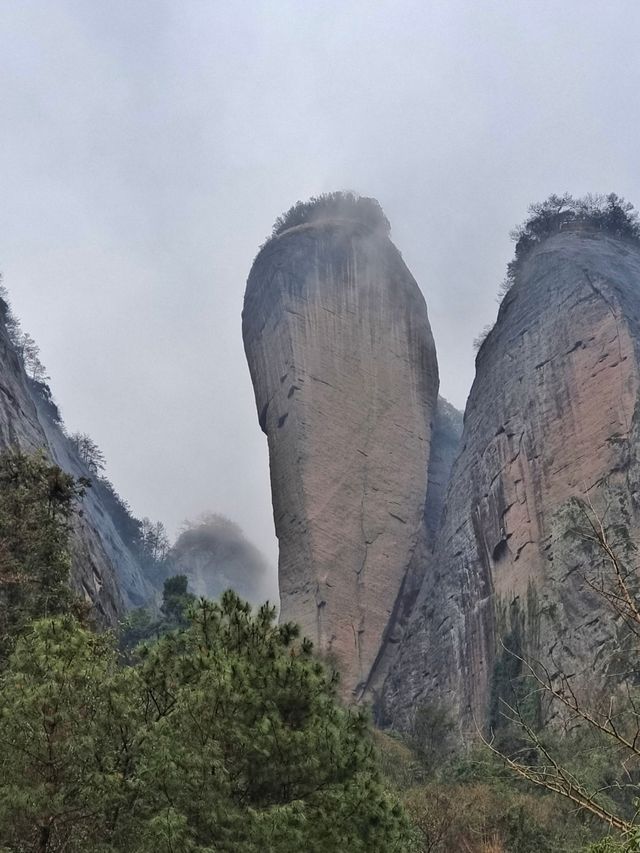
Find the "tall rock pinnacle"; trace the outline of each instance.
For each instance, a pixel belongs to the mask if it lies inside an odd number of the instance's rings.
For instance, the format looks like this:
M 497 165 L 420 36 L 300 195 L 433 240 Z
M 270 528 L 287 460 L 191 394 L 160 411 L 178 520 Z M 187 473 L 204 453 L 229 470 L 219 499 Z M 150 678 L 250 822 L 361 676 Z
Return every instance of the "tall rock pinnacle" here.
M 498 724 L 501 662 L 509 662 L 504 648 L 510 644 L 529 659 L 545 662 L 551 671 L 571 673 L 573 689 L 595 691 L 608 672 L 612 652 L 619 647 L 611 611 L 586 580 L 602 570 L 603 558 L 577 531 L 586 525 L 582 501 L 616 532 L 620 556 L 626 558 L 626 548 L 640 545 L 640 422 L 637 415 L 640 386 L 640 244 L 575 221 L 535 245 L 518 264 L 513 285 L 502 302 L 496 324 L 478 353 L 475 379 L 465 414 L 462 450 L 454 466 L 432 568 L 426 575 L 398 658 L 385 686 L 382 716 L 398 727 L 409 727 L 415 707 L 440 702 L 470 726 Z
M 343 691 L 358 697 L 368 685 L 391 631 L 412 557 L 422 536 L 431 435 L 439 384 L 434 345 L 423 295 L 388 235 L 390 226 L 375 200 L 336 194 L 296 206 L 276 224 L 275 232 L 255 260 L 248 280 L 243 315 L 244 345 L 253 382 L 260 425 L 268 438 L 275 526 L 279 542 L 279 573 L 282 619 L 296 621 L 321 651 L 335 658 L 342 673 Z

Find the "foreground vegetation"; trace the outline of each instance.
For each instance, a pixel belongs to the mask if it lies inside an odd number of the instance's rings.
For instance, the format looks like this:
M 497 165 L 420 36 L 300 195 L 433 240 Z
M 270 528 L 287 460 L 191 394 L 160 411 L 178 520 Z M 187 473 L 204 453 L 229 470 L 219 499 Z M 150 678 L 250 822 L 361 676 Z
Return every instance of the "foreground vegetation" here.
M 257 851 L 341 850 L 387 851 L 411 849 L 411 828 L 396 800 L 382 785 L 369 724 L 363 712 L 344 709 L 336 698 L 337 677 L 313 656 L 311 646 L 291 624 L 276 625 L 274 609 L 266 605 L 255 613 L 231 591 L 218 603 L 192 600 L 183 577 L 166 581 L 162 615 L 164 635 L 123 656 L 114 635 L 93 632 L 69 590 L 68 533 L 84 487 L 41 457 L 8 452 L 0 458 L 0 592 L 3 616 L 0 651 L 0 849 L 14 853 L 71 853 Z
M 565 735 L 523 729 L 516 719 L 500 728 L 498 741 L 464 751 L 444 708 L 416 708 L 412 733 L 401 737 L 374 731 L 363 711 L 344 708 L 336 696 L 337 676 L 314 656 L 312 647 L 291 624 L 276 625 L 274 610 L 266 605 L 256 612 L 230 591 L 217 602 L 195 599 L 182 576 L 166 579 L 162 605 L 156 613 L 137 612 L 115 633 L 96 633 L 69 587 L 69 534 L 88 482 L 75 481 L 41 455 L 0 454 L 0 853 L 211 853 L 215 851 L 324 851 L 397 851 L 401 853 L 558 853 L 638 851 L 634 812 L 638 773 L 627 761 L 625 778 L 620 771 L 620 755 L 593 726 L 578 726 Z M 622 834 L 609 836 L 609 828 L 588 805 L 540 788 L 540 775 L 549 772 L 549 757 L 611 814 L 620 815 Z M 514 675 L 514 697 L 520 688 L 521 669 Z
M 500 760 L 481 745 L 465 753 L 427 758 L 422 750 L 412 748 L 412 742 L 377 732 L 376 739 L 387 784 L 395 790 L 412 825 L 416 840 L 414 849 L 423 853 L 538 853 L 578 853 L 590 849 L 588 845 L 603 834 L 600 828 L 552 795 L 541 793 L 532 786 L 517 781 Z M 432 711 L 425 709 L 430 719 Z
M 291 625 L 274 625 L 274 611 L 264 606 L 256 615 L 230 591 L 219 603 L 201 601 L 194 609 L 187 630 L 167 635 L 142 650 L 137 664 L 121 666 L 112 636 L 93 634 L 70 616 L 38 620 L 18 640 L 0 684 L 0 839 L 12 851 L 195 851 L 405 850 L 410 839 L 409 827 L 398 805 L 380 783 L 367 722 L 361 713 L 344 710 L 334 699 L 334 683 Z

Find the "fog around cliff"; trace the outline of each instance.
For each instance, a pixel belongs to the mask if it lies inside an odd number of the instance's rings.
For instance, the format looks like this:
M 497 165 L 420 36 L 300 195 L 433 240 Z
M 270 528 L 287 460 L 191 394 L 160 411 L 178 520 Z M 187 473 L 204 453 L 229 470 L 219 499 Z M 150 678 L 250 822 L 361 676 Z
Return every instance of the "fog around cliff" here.
M 182 520 L 210 507 L 240 523 L 247 535 L 275 561 L 266 443 L 258 424 L 239 328 L 244 284 L 252 259 L 278 216 L 298 200 L 344 187 L 378 199 L 391 223 L 393 238 L 426 296 L 439 358 L 442 394 L 462 409 L 473 377 L 473 339 L 496 315 L 495 295 L 513 251 L 508 235 L 532 202 L 556 193 L 616 192 L 640 205 L 637 159 L 640 6 L 633 2 L 442 2 L 257 2 L 249 4 L 165 0 L 99 3 L 27 1 L 0 5 L 2 96 L 0 107 L 2 209 L 0 263 L 15 311 L 39 344 L 68 427 L 90 433 L 107 456 L 109 476 L 137 514 L 163 519 L 174 532 Z
M 213 513 L 204 513 L 197 520 L 184 523 L 167 559 L 167 575 L 184 574 L 188 577 L 189 588 L 194 594 L 212 599 L 219 599 L 226 589 L 231 588 L 244 599 L 258 606 L 266 600 L 278 602 L 278 592 L 273 573 L 260 551 L 247 539 L 238 525 L 223 516 Z

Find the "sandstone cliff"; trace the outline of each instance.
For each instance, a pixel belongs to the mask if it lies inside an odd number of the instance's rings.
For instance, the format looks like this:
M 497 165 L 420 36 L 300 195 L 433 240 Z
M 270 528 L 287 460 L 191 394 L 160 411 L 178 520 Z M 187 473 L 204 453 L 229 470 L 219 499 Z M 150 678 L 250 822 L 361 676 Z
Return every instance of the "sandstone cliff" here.
M 143 576 L 135 557 L 123 542 L 99 495 L 99 490 L 89 488 L 83 502 L 83 515 L 75 517 L 75 532 L 72 543 L 72 581 L 79 594 L 92 604 L 98 621 L 106 625 L 113 625 L 128 607 L 144 605 L 153 598 L 153 593 Z M 0 450 L 15 446 L 28 452 L 43 449 L 58 466 L 77 477 L 87 475 L 87 469 L 56 421 L 54 409 L 26 374 L 9 338 L 4 322 L 0 320 Z
M 425 578 L 395 665 L 385 685 L 380 717 L 398 727 L 408 727 L 418 705 L 443 702 L 465 726 L 484 725 L 496 710 L 498 662 L 503 654 L 500 643 L 517 627 L 525 650 L 573 676 L 576 689 L 595 690 L 617 646 L 616 628 L 601 598 L 588 589 L 584 580 L 602 563 L 597 554 L 576 531 L 584 520 L 575 498 L 588 499 L 611 527 L 625 528 L 634 544 L 640 544 L 640 485 L 638 395 L 640 383 L 640 249 L 637 244 L 586 228 L 568 228 L 536 245 L 518 268 L 514 284 L 502 302 L 497 321 L 477 355 L 475 380 L 465 413 L 461 452 L 454 466 L 433 559 Z
M 343 675 L 343 690 L 358 697 L 368 684 L 390 634 L 412 557 L 421 540 L 433 420 L 438 392 L 437 362 L 424 299 L 399 253 L 389 239 L 385 219 L 317 209 L 311 217 L 306 205 L 302 216 L 285 223 L 257 256 L 248 280 L 243 315 L 243 335 L 261 426 L 268 437 L 275 525 L 279 543 L 279 572 L 282 619 L 297 621 L 321 651 L 336 657 Z

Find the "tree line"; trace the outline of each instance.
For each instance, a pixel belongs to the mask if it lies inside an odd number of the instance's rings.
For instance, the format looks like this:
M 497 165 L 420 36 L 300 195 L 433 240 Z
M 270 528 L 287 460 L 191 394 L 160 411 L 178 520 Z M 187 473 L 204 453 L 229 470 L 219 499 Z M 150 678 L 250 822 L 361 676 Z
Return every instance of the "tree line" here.
M 336 698 L 337 675 L 314 656 L 312 646 L 291 623 L 276 625 L 274 608 L 266 605 L 254 612 L 230 590 L 217 602 L 195 599 L 187 593 L 185 577 L 165 582 L 163 613 L 169 623 L 162 634 L 124 652 L 115 632 L 95 633 L 89 612 L 71 592 L 69 542 L 72 522 L 89 482 L 75 480 L 40 455 L 30 456 L 16 451 L 0 454 L 0 849 L 5 853 L 210 853 L 214 850 L 289 853 L 302 850 L 401 851 L 413 849 L 413 833 L 401 806 L 383 784 L 366 714 L 344 708 Z
M 526 220 L 511 231 L 510 236 L 515 244 L 514 258 L 507 264 L 507 273 L 499 288 L 498 303 L 505 296 L 514 284 L 522 264 L 534 248 L 549 237 L 569 227 L 576 225 L 609 234 L 615 237 L 640 244 L 640 218 L 633 204 L 614 193 L 604 194 L 590 194 L 576 199 L 569 192 L 562 195 L 552 194 L 544 201 L 530 204 Z M 478 352 L 496 324 L 491 323 L 484 326 L 473 342 L 474 351 Z

